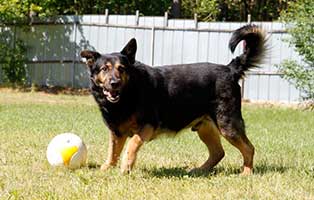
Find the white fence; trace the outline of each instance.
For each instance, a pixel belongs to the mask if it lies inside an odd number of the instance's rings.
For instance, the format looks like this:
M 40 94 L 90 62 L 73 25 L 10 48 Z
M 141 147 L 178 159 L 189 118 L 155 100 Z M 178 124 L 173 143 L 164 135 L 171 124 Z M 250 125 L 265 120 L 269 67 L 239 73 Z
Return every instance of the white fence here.
M 241 53 L 241 44 L 236 50 L 235 56 L 231 54 L 228 48 L 228 42 L 233 31 L 247 23 L 217 22 L 204 23 L 191 20 L 169 20 L 165 17 L 147 17 L 112 15 L 85 15 L 83 16 L 65 16 L 38 22 L 27 28 L 19 28 L 15 29 L 16 38 L 20 38 L 27 42 L 28 48 L 28 60 L 29 82 L 44 85 L 53 85 L 79 87 L 88 87 L 89 83 L 87 71 L 84 64 L 80 62 L 79 52 L 83 49 L 92 49 L 105 53 L 120 51 L 130 38 L 136 37 L 138 43 L 137 60 L 153 66 L 158 66 L 168 64 L 175 64 L 201 62 L 209 62 L 227 64 L 232 58 Z M 280 63 L 285 59 L 293 59 L 300 60 L 300 56 L 282 39 L 289 37 L 282 24 L 275 22 L 252 22 L 263 27 L 268 33 L 270 50 L 264 65 L 248 74 L 243 84 L 244 98 L 254 100 L 286 101 L 291 102 L 300 100 L 300 92 L 287 82 L 281 78 L 275 65 Z M 8 27 L 13 30 L 13 26 Z

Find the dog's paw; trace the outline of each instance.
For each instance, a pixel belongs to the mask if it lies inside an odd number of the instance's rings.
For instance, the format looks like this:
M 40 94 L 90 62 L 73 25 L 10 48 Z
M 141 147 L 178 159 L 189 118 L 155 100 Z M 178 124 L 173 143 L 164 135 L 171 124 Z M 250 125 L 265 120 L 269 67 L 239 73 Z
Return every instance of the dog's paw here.
M 101 165 L 100 169 L 101 171 L 105 171 L 112 167 L 113 166 L 107 163 L 105 163 Z
M 121 167 L 121 173 L 124 174 L 130 174 L 131 170 L 131 169 L 130 165 L 126 164 L 122 164 Z
M 121 167 L 121 173 L 124 175 L 130 174 L 131 170 L 127 169 L 122 169 Z
M 244 167 L 242 173 L 239 175 L 244 176 L 248 176 L 253 174 L 253 172 L 252 168 L 246 167 Z

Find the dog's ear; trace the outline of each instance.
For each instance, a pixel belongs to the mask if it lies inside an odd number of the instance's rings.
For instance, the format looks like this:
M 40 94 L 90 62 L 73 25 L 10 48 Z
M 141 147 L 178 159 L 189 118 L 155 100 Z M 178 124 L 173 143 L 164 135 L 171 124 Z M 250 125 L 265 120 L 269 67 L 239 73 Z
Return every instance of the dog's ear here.
M 82 52 L 81 50 L 80 56 L 84 58 L 86 58 L 86 63 L 89 67 L 92 66 L 97 59 L 98 58 L 101 56 L 100 53 L 94 51 L 84 50 Z
M 135 62 L 135 58 L 137 47 L 137 43 L 135 38 L 132 38 L 128 43 L 123 49 L 120 53 L 126 56 L 127 56 L 128 60 L 129 60 L 130 64 L 134 64 Z

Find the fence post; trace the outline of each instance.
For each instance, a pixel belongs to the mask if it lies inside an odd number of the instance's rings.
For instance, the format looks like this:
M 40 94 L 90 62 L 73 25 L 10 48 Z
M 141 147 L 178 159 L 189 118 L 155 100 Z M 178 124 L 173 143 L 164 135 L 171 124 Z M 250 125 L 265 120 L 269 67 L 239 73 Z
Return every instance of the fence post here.
M 247 23 L 250 24 L 251 22 L 251 14 L 248 14 L 247 19 Z
M 135 25 L 138 26 L 139 24 L 139 10 L 136 10 L 136 14 L 135 18 L 136 16 L 135 21 Z
M 155 29 L 154 25 L 151 29 L 151 44 L 150 42 L 151 46 L 150 44 L 151 48 L 151 58 L 150 65 L 153 66 L 154 66 L 154 48 L 155 38 L 154 40 L 155 36 Z
M 75 15 L 73 25 L 74 33 L 73 52 L 73 56 L 72 71 L 72 87 L 73 89 L 76 85 L 75 84 L 75 77 L 76 69 L 75 71 L 76 65 L 77 53 L 76 48 L 77 32 L 77 22 L 78 24 L 78 20 Z
M 168 27 L 168 12 L 165 12 L 164 15 L 164 27 Z
M 197 29 L 198 28 L 198 24 L 197 13 L 194 13 L 194 21 L 195 29 Z
M 109 10 L 107 9 L 105 9 L 105 24 L 108 24 L 109 22 Z

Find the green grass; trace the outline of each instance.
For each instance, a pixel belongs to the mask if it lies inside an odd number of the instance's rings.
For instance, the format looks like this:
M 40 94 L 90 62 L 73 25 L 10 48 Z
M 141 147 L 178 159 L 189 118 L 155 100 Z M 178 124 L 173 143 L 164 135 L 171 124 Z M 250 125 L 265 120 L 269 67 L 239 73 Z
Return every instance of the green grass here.
M 245 177 L 239 175 L 242 159 L 240 153 L 223 139 L 226 156 L 210 174 L 201 174 L 197 176 L 188 176 L 188 170 L 201 164 L 207 159 L 207 149 L 198 138 L 196 134 L 188 130 L 174 137 L 162 137 L 146 144 L 141 150 L 134 171 L 129 175 L 122 175 L 117 167 L 103 173 L 98 169 L 106 155 L 108 132 L 103 123 L 98 109 L 91 96 L 83 96 L 49 95 L 41 93 L 19 93 L 4 91 L 0 91 L 0 199 L 314 199 L 314 113 L 290 108 L 270 106 L 244 105 L 243 112 L 246 123 L 248 136 L 256 148 L 254 175 Z M 88 149 L 88 167 L 73 171 L 61 168 L 51 168 L 46 159 L 46 148 L 50 140 L 57 134 L 69 131 L 74 132 L 81 136 L 87 145 Z

